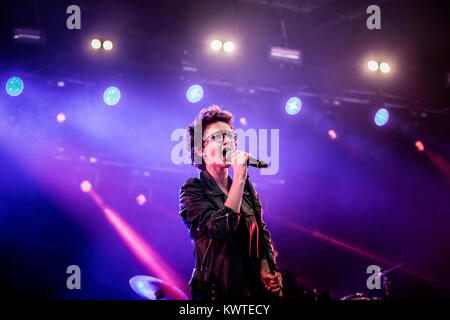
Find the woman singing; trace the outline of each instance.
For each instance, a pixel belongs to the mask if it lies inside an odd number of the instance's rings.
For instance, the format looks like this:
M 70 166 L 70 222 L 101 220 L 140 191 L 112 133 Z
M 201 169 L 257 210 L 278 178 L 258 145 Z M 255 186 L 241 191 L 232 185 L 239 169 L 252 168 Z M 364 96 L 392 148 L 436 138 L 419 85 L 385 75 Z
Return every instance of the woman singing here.
M 192 288 L 192 300 L 215 301 L 232 298 L 261 298 L 271 296 L 282 296 L 282 275 L 276 271 L 276 263 L 270 235 L 262 218 L 262 209 L 259 197 L 248 178 L 247 165 L 249 154 L 235 149 L 237 138 L 232 125 L 233 119 L 232 114 L 214 105 L 208 108 L 202 109 L 192 124 L 188 126 L 186 137 L 190 149 L 192 164 L 201 169 L 198 178 L 189 178 L 180 189 L 180 214 L 189 230 L 194 247 L 195 265 L 189 284 Z M 233 180 L 229 175 L 229 167 L 233 167 Z

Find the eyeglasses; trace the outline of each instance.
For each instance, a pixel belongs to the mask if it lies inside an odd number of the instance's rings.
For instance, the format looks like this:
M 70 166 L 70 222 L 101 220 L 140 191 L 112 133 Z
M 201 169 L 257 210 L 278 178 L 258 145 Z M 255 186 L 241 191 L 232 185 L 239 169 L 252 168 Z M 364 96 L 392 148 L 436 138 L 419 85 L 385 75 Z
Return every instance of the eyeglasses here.
M 233 132 L 229 131 L 224 132 L 220 131 L 217 131 L 206 137 L 203 141 L 204 142 L 210 140 L 218 142 L 223 142 L 225 138 L 225 136 L 227 137 L 234 142 L 238 141 L 237 140 L 237 134 Z

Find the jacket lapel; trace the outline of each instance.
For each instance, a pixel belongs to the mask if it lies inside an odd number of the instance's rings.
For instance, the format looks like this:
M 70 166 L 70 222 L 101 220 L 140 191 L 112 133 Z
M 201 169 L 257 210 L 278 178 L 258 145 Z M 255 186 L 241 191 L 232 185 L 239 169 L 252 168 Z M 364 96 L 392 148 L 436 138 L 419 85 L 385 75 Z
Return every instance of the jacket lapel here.
M 225 196 L 223 192 L 219 187 L 210 173 L 206 170 L 202 170 L 199 174 L 199 178 L 205 186 L 204 192 L 205 190 L 206 195 L 210 201 L 217 207 L 215 208 L 220 208 L 224 202 L 223 200 Z M 243 192 L 243 197 L 250 197 L 252 206 L 252 208 L 257 216 L 258 214 L 256 209 L 256 205 L 255 200 L 253 196 L 249 190 L 249 181 L 247 178 Z M 231 177 L 228 177 L 229 183 L 231 186 L 232 182 Z M 219 204 L 217 199 L 221 199 L 222 204 Z

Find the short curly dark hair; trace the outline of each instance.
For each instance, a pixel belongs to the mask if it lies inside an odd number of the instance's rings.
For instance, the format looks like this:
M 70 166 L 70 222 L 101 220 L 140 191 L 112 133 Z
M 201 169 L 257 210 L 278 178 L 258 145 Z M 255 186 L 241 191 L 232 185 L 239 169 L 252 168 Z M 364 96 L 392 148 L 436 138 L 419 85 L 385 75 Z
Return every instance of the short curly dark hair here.
M 234 121 L 234 117 L 230 112 L 222 110 L 219 106 L 215 105 L 210 106 L 202 109 L 191 124 L 188 125 L 185 136 L 185 144 L 191 157 L 191 164 L 201 170 L 205 170 L 206 168 L 203 159 L 194 151 L 196 146 L 199 150 L 203 148 L 203 145 L 195 145 L 195 141 L 194 136 L 196 132 L 203 134 L 206 127 L 210 124 L 218 122 L 224 122 L 228 124 L 234 130 L 232 123 Z

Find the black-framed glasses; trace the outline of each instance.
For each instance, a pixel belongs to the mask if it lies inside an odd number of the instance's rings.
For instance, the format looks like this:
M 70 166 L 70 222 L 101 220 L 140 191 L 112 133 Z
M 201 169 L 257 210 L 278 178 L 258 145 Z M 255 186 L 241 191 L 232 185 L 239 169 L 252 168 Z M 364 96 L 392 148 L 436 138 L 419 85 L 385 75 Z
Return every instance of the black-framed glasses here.
M 229 138 L 231 141 L 236 142 L 237 140 L 237 134 L 233 132 L 229 131 L 221 132 L 223 131 L 217 131 L 204 138 L 203 142 L 210 140 L 218 142 L 223 142 L 225 138 L 225 136 Z

